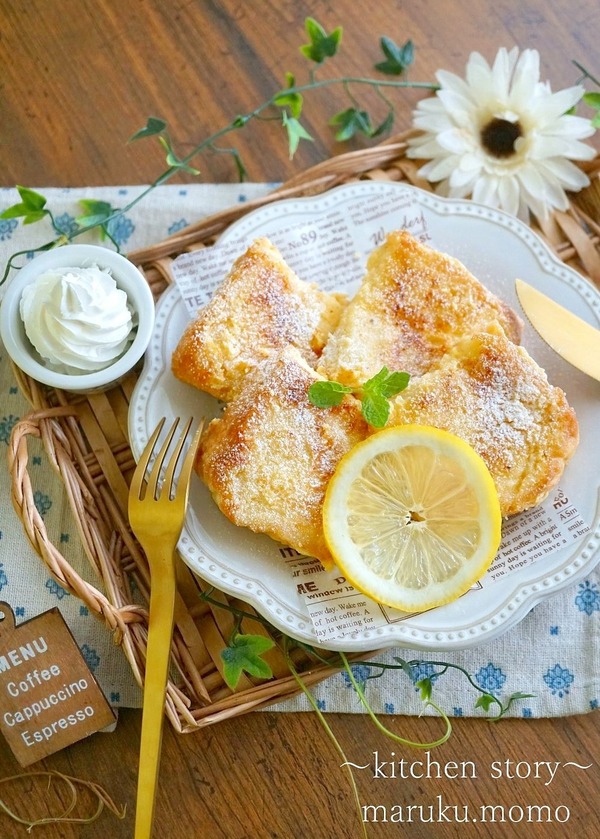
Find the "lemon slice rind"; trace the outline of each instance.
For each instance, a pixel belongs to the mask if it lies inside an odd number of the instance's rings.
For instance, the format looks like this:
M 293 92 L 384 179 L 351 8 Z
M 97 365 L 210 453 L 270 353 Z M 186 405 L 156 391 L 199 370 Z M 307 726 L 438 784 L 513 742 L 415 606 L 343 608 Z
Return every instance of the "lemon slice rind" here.
M 455 600 L 467 591 L 482 577 L 497 553 L 501 535 L 501 513 L 496 489 L 486 464 L 469 444 L 452 434 L 429 426 L 408 425 L 388 428 L 374 434 L 354 447 L 339 463 L 326 491 L 323 510 L 324 535 L 331 553 L 340 570 L 357 589 L 377 601 L 405 612 L 425 611 Z M 419 507 L 423 499 L 387 499 L 385 483 L 390 477 L 389 459 L 402 472 L 402 458 L 408 454 L 408 446 L 413 451 L 429 453 L 432 457 L 424 478 L 415 482 L 421 488 L 441 482 L 439 462 L 451 466 L 450 475 L 440 497 L 435 499 L 439 515 L 434 523 L 434 510 L 428 509 L 422 517 L 418 510 L 412 512 L 406 539 L 398 539 L 397 530 L 404 526 L 397 521 L 412 506 Z M 350 525 L 351 517 L 358 520 L 360 535 L 368 534 L 359 545 Z M 395 502 L 396 510 L 387 518 L 378 511 Z M 386 469 L 369 469 L 377 457 Z M 455 464 L 456 475 L 465 474 L 464 487 L 452 472 Z M 404 481 L 398 478 L 399 496 L 403 495 Z M 366 504 L 356 504 L 357 487 L 359 501 L 364 496 Z M 364 476 L 365 469 L 374 474 L 375 479 Z M 390 572 L 392 568 L 398 568 L 397 577 Z M 397 465 L 393 457 L 401 451 Z M 443 516 L 455 508 L 453 515 Z

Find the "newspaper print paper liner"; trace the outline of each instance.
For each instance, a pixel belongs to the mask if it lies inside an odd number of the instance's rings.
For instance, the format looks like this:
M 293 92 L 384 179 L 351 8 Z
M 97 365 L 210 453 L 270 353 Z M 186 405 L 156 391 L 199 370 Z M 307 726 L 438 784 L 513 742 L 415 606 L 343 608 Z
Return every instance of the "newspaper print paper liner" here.
M 464 649 L 488 642 L 519 622 L 537 603 L 586 576 L 600 558 L 600 447 L 595 436 L 600 425 L 600 385 L 568 365 L 545 345 L 526 321 L 522 343 L 547 373 L 551 382 L 564 389 L 579 421 L 581 442 L 560 483 L 561 492 L 573 500 L 589 531 L 577 541 L 443 607 L 323 644 L 329 648 L 356 652 L 391 646 L 423 650 Z M 524 224 L 507 214 L 469 202 L 443 199 L 404 184 L 366 182 L 342 186 L 314 198 L 282 200 L 253 211 L 227 229 L 218 242 L 243 250 L 255 237 L 269 236 L 294 268 L 295 252 L 286 252 L 285 241 L 290 229 L 309 230 L 329 213 L 340 211 L 360 200 L 384 205 L 401 197 L 415 206 L 434 247 L 460 259 L 488 288 L 519 312 L 513 279 L 522 278 L 598 328 L 600 324 L 600 295 L 592 284 L 557 259 L 542 240 Z M 317 639 L 310 615 L 286 561 L 288 551 L 270 538 L 233 525 L 219 511 L 205 486 L 195 477 L 190 493 L 190 505 L 179 548 L 184 561 L 203 579 L 253 605 L 271 624 L 297 639 L 313 644 Z M 170 370 L 170 356 L 190 317 L 177 285 L 166 290 L 157 307 L 155 330 L 130 406 L 129 427 L 132 450 L 137 459 L 161 416 L 218 416 L 221 408 L 215 399 L 175 380 Z M 367 252 L 382 234 L 406 223 L 395 211 L 371 214 L 376 217 L 361 230 L 354 245 L 364 265 Z

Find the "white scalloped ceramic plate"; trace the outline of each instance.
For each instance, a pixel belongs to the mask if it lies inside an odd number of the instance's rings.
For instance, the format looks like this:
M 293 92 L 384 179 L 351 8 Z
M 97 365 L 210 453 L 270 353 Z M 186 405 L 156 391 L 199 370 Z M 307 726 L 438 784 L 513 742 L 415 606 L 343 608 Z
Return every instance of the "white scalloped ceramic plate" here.
M 423 650 L 461 649 L 485 643 L 520 621 L 535 604 L 582 578 L 600 560 L 600 448 L 597 437 L 600 426 L 600 384 L 573 369 L 553 353 L 526 323 L 523 342 L 533 357 L 547 370 L 550 380 L 564 389 L 580 420 L 581 443 L 561 482 L 561 488 L 573 499 L 590 531 L 577 542 L 448 605 L 405 620 L 351 636 L 325 646 L 356 652 L 394 645 Z M 401 190 L 413 197 L 424 215 L 434 246 L 460 259 L 489 288 L 519 312 L 513 281 L 518 276 L 540 289 L 595 326 L 600 328 L 600 294 L 592 285 L 553 256 L 544 242 L 522 223 L 508 215 L 465 201 L 449 201 L 401 184 L 366 182 L 343 186 L 315 198 L 283 200 L 249 213 L 225 232 L 225 241 L 275 235 L 282 226 L 301 225 L 350 200 L 381 198 Z M 309 616 L 276 542 L 233 525 L 219 512 L 205 487 L 196 478 L 191 491 L 189 512 L 179 547 L 186 562 L 202 579 L 250 603 L 274 625 L 301 640 L 314 644 L 316 638 Z M 161 415 L 218 415 L 217 401 L 175 380 L 170 371 L 169 358 L 189 318 L 177 288 L 171 286 L 158 303 L 154 336 L 131 402 L 130 433 L 133 452 L 137 459 Z M 398 228 L 398 218 L 378 218 L 377 227 Z

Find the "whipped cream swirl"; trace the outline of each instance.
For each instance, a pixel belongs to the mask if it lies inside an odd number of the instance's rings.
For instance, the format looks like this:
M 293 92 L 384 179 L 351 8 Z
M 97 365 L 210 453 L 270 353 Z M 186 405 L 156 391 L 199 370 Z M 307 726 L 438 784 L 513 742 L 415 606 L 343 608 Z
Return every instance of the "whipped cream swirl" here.
M 44 273 L 24 289 L 20 304 L 21 315 L 27 337 L 50 369 L 63 373 L 80 374 L 104 369 L 124 353 L 134 337 L 134 320 L 125 292 L 117 287 L 115 280 L 108 271 L 93 264 L 86 267 L 60 267 Z

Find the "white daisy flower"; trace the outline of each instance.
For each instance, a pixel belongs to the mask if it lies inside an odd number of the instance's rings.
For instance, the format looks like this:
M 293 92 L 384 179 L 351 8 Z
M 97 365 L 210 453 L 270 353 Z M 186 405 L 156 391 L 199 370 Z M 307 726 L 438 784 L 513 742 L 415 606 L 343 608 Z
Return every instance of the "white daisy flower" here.
M 537 50 L 525 49 L 520 56 L 517 47 L 509 51 L 501 48 L 491 68 L 479 52 L 472 53 L 466 67 L 466 80 L 443 70 L 436 74 L 440 87 L 435 96 L 419 102 L 413 115 L 414 125 L 424 132 L 409 141 L 408 157 L 429 160 L 419 171 L 420 175 L 437 184 L 436 191 L 443 195 L 459 198 L 471 196 L 473 200 L 528 219 L 530 210 L 539 218 L 545 218 L 551 208 L 566 210 L 569 202 L 564 190 L 576 191 L 589 184 L 589 179 L 572 160 L 590 160 L 596 155 L 595 149 L 581 141 L 595 132 L 590 120 L 567 113 L 582 97 L 585 88 L 578 85 L 553 93 L 547 83 L 540 82 L 539 54 Z

